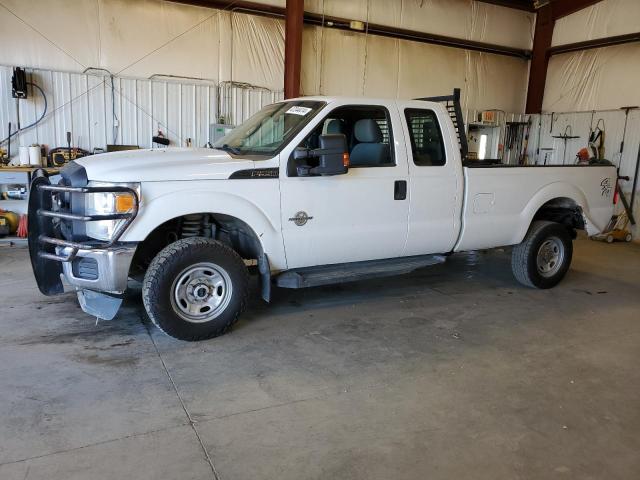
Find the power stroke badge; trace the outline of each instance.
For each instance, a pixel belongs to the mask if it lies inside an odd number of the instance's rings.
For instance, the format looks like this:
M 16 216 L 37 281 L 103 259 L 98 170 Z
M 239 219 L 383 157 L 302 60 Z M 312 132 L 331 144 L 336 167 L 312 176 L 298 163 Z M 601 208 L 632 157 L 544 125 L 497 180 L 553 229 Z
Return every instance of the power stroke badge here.
M 292 221 L 293 221 L 295 225 L 300 226 L 304 226 L 308 221 L 309 220 L 313 219 L 313 216 L 308 216 L 308 214 L 307 213 L 303 211 L 299 211 L 292 217 L 287 220 Z

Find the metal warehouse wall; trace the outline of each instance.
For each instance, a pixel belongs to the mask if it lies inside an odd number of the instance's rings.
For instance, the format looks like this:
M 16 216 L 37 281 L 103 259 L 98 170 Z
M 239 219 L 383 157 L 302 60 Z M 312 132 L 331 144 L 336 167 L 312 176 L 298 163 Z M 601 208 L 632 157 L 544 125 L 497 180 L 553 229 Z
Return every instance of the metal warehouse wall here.
M 634 174 L 640 150 L 640 110 L 630 110 L 625 126 L 625 112 L 619 109 L 597 111 L 544 114 L 531 116 L 532 124 L 528 147 L 528 154 L 530 163 L 544 164 L 546 152 L 548 165 L 575 164 L 577 151 L 588 146 L 589 132 L 598 125 L 605 130 L 605 147 L 604 156 L 620 169 L 620 175 L 630 177 L 631 181 L 621 181 L 620 185 L 630 201 Z M 638 185 L 633 209 L 636 219 L 640 220 L 640 185 Z M 556 137 L 565 133 L 580 138 L 568 139 L 565 152 L 564 140 Z M 637 224 L 632 230 L 635 239 L 640 238 L 640 228 Z M 619 202 L 618 211 L 622 211 L 622 206 Z M 624 144 L 621 152 L 621 145 L 624 138 Z
M 535 155 L 534 147 L 549 148 L 548 161 L 553 164 L 562 164 L 564 147 L 563 140 L 555 137 L 569 131 L 580 138 L 567 140 L 565 163 L 573 163 L 577 150 L 587 146 L 587 139 L 591 126 L 595 127 L 599 119 L 603 120 L 605 128 L 605 157 L 619 167 L 621 175 L 633 178 L 640 148 L 640 110 L 630 111 L 625 129 L 625 113 L 619 108 L 627 106 L 640 106 L 640 43 L 627 44 L 551 56 L 545 90 L 540 141 L 536 138 L 530 141 L 530 156 Z M 640 24 L 640 0 L 603 0 L 597 4 L 557 20 L 554 30 L 552 46 L 574 43 L 588 40 L 637 32 Z M 640 188 L 637 192 L 634 208 L 635 216 L 640 218 Z M 631 182 L 621 182 L 622 189 L 629 194 L 633 186 Z M 640 235 L 640 229 L 636 226 L 633 230 L 636 240 Z M 624 135 L 624 150 L 619 152 Z
M 304 94 L 344 95 L 395 98 L 408 98 L 449 94 L 454 87 L 461 87 L 463 107 L 471 109 L 497 109 L 509 112 L 524 112 L 529 62 L 522 59 L 358 33 L 308 25 L 304 27 L 301 83 Z M 477 41 L 527 49 L 532 47 L 533 29 L 536 14 L 469 0 L 349 0 L 307 0 L 304 5 L 307 10 L 323 15 L 334 16 Z
M 282 98 L 282 93 L 225 82 L 217 85 L 212 82 L 202 82 L 167 80 L 146 80 L 116 77 L 112 79 L 109 75 L 72 73 L 29 69 L 28 78 L 43 89 L 47 97 L 48 106 L 46 116 L 40 124 L 14 138 L 12 145 L 44 144 L 50 147 L 66 146 L 66 131 L 72 131 L 73 145 L 92 151 L 94 147 L 103 148 L 108 144 L 130 144 L 151 147 L 151 137 L 161 130 L 174 146 L 185 146 L 190 137 L 193 146 L 204 146 L 209 140 L 209 125 L 218 121 L 222 117 L 229 123 L 240 123 L 264 106 Z M 36 90 L 30 91 L 29 99 L 17 101 L 10 96 L 12 68 L 0 66 L 0 138 L 6 137 L 9 121 L 15 130 L 19 112 L 20 125 L 25 126 L 38 119 L 44 107 L 42 96 Z
M 284 69 L 284 24 L 283 20 L 236 13 L 233 9 L 217 10 L 157 0 L 75 0 L 53 2 L 49 0 L 2 0 L 0 6 L 0 64 L 80 73 L 89 67 L 105 68 L 118 76 L 147 79 L 155 74 L 167 74 L 206 79 L 216 83 L 224 81 L 244 82 L 275 90 L 282 89 Z M 305 26 L 303 42 L 302 90 L 305 94 L 348 95 L 401 98 L 449 93 L 454 86 L 462 89 L 465 108 L 523 111 L 528 70 L 526 60 L 333 29 Z M 520 48 L 531 48 L 534 14 L 470 0 L 306 0 L 305 7 L 308 11 L 403 28 Z M 262 0 L 258 2 L 285 6 L 285 0 Z
M 0 6 L 0 65 L 15 65 L 59 71 L 82 72 L 89 67 L 104 68 L 117 75 L 145 79 L 157 74 L 169 74 L 215 81 L 241 81 L 276 90 L 283 88 L 284 62 L 284 21 L 276 19 L 249 15 L 234 12 L 180 4 L 162 0 L 2 0 Z
M 551 56 L 550 60 L 543 105 L 543 112 L 598 110 L 613 109 L 631 105 L 640 105 L 640 43 L 633 43 Z M 601 2 L 558 20 L 554 29 L 552 46 L 574 43 L 599 38 L 635 33 L 640 29 L 640 0 L 602 0 Z

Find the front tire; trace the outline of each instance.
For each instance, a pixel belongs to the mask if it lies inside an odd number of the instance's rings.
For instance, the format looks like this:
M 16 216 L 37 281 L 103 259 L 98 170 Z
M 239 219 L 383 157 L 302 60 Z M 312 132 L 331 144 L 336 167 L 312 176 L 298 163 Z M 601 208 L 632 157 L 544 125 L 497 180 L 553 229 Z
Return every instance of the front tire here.
M 564 225 L 558 223 L 546 221 L 534 221 L 523 241 L 512 249 L 512 270 L 515 277 L 520 283 L 526 286 L 542 289 L 551 288 L 559 283 L 564 277 L 570 266 L 572 257 L 572 240 L 568 230 Z
M 248 271 L 241 257 L 226 245 L 218 241 L 201 237 L 193 237 L 177 241 L 164 248 L 152 261 L 144 277 L 142 293 L 144 306 L 152 322 L 165 333 L 180 340 L 195 341 L 212 338 L 223 334 L 230 329 L 246 306 L 248 294 Z

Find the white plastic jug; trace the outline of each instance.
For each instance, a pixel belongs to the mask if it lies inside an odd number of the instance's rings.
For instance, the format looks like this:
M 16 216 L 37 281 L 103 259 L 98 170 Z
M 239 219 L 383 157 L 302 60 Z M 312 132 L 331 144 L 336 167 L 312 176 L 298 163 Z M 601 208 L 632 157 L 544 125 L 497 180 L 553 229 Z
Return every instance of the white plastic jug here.
M 30 162 L 30 158 L 29 149 L 31 147 L 24 146 L 20 146 L 19 149 L 19 165 L 22 166 L 29 166 Z
M 36 145 L 34 146 L 27 147 L 29 148 L 29 164 L 32 166 L 42 166 L 41 159 L 41 150 L 40 146 Z

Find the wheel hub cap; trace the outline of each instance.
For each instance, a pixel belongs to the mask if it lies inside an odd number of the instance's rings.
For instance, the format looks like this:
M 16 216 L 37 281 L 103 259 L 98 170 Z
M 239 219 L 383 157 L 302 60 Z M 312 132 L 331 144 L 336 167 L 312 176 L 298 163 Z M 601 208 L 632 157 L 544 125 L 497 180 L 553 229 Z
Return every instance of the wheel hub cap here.
M 218 265 L 208 262 L 203 262 L 186 268 L 176 277 L 171 290 L 171 303 L 174 310 L 184 320 L 194 323 L 201 323 L 209 321 L 217 317 L 225 310 L 229 303 L 232 295 L 232 285 L 228 273 Z
M 210 297 L 210 289 L 208 285 L 204 284 L 199 284 L 192 288 L 193 289 L 188 289 L 187 294 L 189 297 L 193 297 L 194 301 L 206 301 L 207 298 Z
M 543 242 L 538 251 L 536 262 L 538 271 L 543 277 L 550 277 L 556 274 L 560 269 L 564 259 L 564 244 L 556 237 L 551 237 Z

